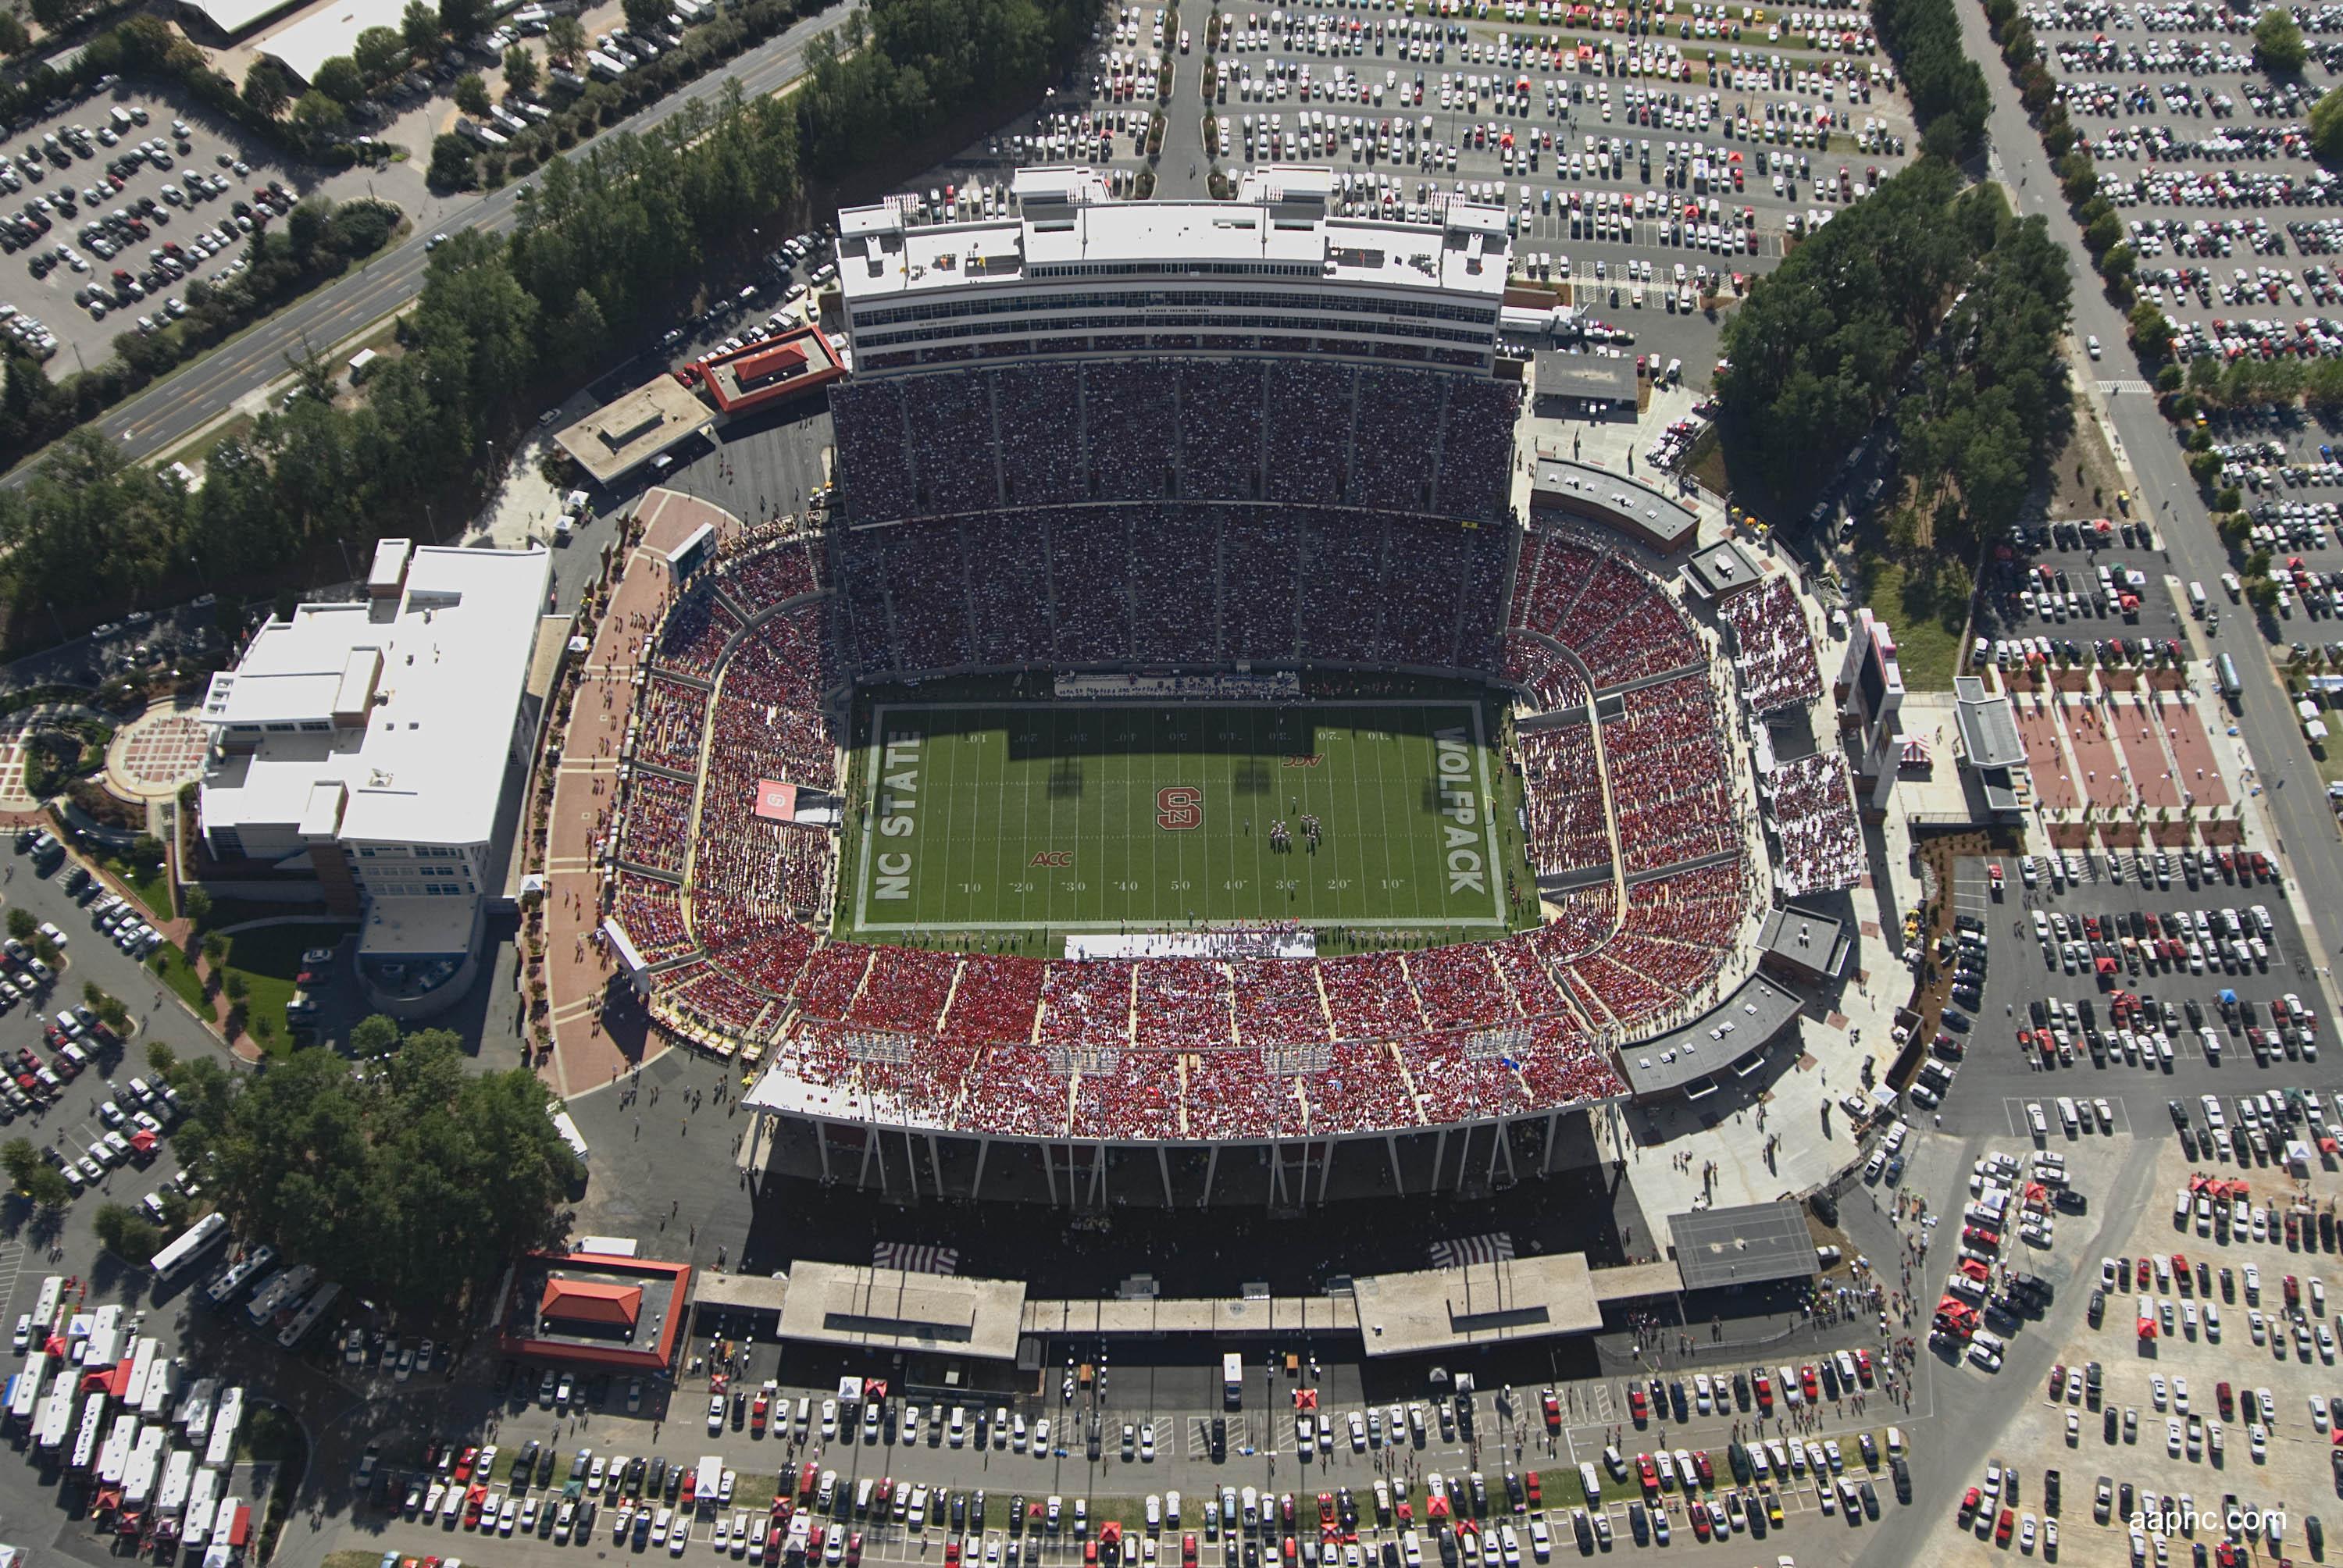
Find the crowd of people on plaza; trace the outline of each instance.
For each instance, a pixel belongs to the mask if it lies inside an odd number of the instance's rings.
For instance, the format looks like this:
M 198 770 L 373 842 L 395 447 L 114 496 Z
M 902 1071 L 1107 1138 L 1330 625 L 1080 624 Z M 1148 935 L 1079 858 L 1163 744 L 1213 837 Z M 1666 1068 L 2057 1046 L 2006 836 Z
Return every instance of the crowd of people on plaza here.
M 1811 628 L 1789 579 L 1776 575 L 1756 589 L 1733 595 L 1720 607 L 1719 617 L 1734 631 L 1734 656 L 1745 703 L 1759 716 L 1818 701 L 1822 691 L 1821 676 Z
M 1858 885 L 1866 869 L 1866 852 L 1853 795 L 1853 779 L 1845 754 L 1830 749 L 1778 766 L 1760 783 L 1780 847 L 1775 871 L 1776 889 L 1786 900 L 1816 891 L 1833 891 Z
M 1141 357 L 1071 364 L 1046 361 L 841 383 L 830 395 L 847 510 L 857 524 L 1081 501 L 1214 501 L 1327 505 L 1493 521 L 1507 512 L 1519 386 L 1477 374 L 1457 375 L 1414 367 L 1354 366 L 1318 359 L 1212 361 Z

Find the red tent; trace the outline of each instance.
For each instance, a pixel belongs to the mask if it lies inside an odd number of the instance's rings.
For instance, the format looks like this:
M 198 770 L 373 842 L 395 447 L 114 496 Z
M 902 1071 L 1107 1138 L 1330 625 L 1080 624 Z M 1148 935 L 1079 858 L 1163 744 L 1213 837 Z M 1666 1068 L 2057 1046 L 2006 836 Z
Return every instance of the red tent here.
M 1318 1392 L 1313 1389 L 1296 1389 L 1293 1394 L 1294 1406 L 1297 1410 L 1312 1411 L 1318 1409 Z
M 131 1147 L 141 1155 L 151 1153 L 156 1146 L 157 1141 L 153 1133 L 142 1128 L 133 1133 L 129 1141 Z

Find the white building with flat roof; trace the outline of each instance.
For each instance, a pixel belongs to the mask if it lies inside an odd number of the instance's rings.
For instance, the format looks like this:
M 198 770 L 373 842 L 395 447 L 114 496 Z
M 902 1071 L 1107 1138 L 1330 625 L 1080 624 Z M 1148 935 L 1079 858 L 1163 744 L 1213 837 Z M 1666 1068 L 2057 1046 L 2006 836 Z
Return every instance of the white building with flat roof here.
M 202 834 L 216 862 L 314 878 L 328 910 L 365 917 L 360 958 L 373 963 L 369 978 L 394 993 L 466 966 L 475 950 L 508 768 L 526 757 L 529 733 L 522 702 L 551 572 L 549 553 L 423 547 L 394 538 L 378 544 L 362 602 L 306 604 L 257 631 L 235 670 L 214 675 L 200 714 L 212 741 L 199 795 Z
M 980 359 L 1178 351 L 1220 354 L 1308 355 L 1485 371 L 1493 366 L 1511 242 L 1503 209 L 1453 200 L 1436 224 L 1336 216 L 1333 171 L 1320 166 L 1269 166 L 1246 172 L 1234 201 L 1115 201 L 1098 171 L 1071 166 L 1022 169 L 1012 179 L 1013 216 L 920 224 L 905 199 L 840 211 L 837 266 L 857 374 L 864 377 Z

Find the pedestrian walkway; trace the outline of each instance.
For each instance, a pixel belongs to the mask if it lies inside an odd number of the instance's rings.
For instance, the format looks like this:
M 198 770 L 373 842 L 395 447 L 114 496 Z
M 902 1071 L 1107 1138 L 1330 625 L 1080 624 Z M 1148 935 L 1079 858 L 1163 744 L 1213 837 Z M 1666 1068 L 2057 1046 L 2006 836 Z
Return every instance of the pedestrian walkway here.
M 544 849 L 546 957 L 549 1014 L 555 1046 L 543 1070 L 550 1086 L 565 1099 L 631 1066 L 634 1060 L 605 1026 L 605 1004 L 618 971 L 599 934 L 608 887 L 606 865 L 616 846 L 613 811 L 622 750 L 654 633 L 676 590 L 667 554 L 711 523 L 721 536 L 739 530 L 740 521 L 719 507 L 678 492 L 655 487 L 645 495 L 635 517 L 641 536 L 620 557 L 614 584 L 575 682 L 568 715 L 558 742 L 539 765 L 553 768 L 554 789 Z M 649 1050 L 655 1037 L 644 1035 L 639 1049 Z

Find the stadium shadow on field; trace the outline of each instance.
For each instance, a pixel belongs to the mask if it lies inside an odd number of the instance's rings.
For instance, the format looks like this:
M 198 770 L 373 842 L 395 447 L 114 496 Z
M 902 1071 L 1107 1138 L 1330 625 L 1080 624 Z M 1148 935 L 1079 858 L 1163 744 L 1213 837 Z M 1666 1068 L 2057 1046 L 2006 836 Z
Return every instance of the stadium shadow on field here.
M 1051 763 L 1047 777 L 1047 795 L 1052 800 L 1078 800 L 1083 793 L 1083 771 L 1081 757 L 1068 754 Z
M 1232 775 L 1232 786 L 1233 792 L 1241 796 L 1264 796 L 1270 792 L 1272 780 L 1271 769 L 1266 763 L 1257 759 L 1246 759 L 1235 766 Z

